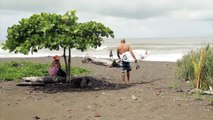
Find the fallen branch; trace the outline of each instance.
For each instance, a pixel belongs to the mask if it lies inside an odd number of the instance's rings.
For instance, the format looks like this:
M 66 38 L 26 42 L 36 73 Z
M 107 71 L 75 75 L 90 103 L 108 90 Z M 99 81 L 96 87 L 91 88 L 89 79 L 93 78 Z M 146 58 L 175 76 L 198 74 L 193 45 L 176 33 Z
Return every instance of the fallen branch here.
M 54 76 L 56 77 L 49 76 L 46 76 L 42 77 L 23 77 L 21 81 L 22 82 L 16 85 L 19 86 L 44 86 L 46 84 L 50 83 L 54 83 L 65 82 L 65 78 L 64 77 Z
M 85 56 L 83 60 L 82 59 L 82 63 L 89 63 L 90 62 L 97 65 L 101 65 L 109 67 L 119 67 L 118 61 L 114 60 L 113 61 L 111 60 L 100 58 L 98 58 L 90 56 Z
M 192 93 L 199 92 L 203 94 L 212 95 L 213 95 L 213 90 L 208 90 L 206 91 L 198 89 L 194 89 L 190 91 Z
M 88 76 L 80 76 L 78 77 L 71 77 L 71 81 L 70 79 L 66 84 L 73 88 L 91 88 L 98 89 L 115 88 L 116 86 L 116 84 L 114 84 L 106 78 L 96 78 Z M 47 84 L 51 84 L 62 83 L 60 82 L 65 83 L 65 78 L 60 77 L 56 76 L 58 77 L 44 76 L 46 77 L 23 77 L 21 83 L 17 84 L 17 86 L 43 86 Z

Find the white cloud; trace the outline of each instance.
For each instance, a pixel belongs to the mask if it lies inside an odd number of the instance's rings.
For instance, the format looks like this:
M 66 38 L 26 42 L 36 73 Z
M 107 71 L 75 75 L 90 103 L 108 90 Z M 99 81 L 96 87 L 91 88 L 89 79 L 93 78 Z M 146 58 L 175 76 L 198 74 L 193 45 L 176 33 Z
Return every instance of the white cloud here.
M 34 12 L 62 12 L 74 9 L 83 13 L 99 14 L 103 16 L 113 16 L 127 18 L 144 19 L 152 17 L 162 16 L 166 17 L 170 17 L 171 13 L 174 17 L 178 10 L 180 12 L 185 10 L 190 11 L 192 11 L 183 13 L 189 16 L 192 16 L 194 11 L 211 11 L 212 13 L 213 5 L 213 1 L 211 0 L 155 0 L 157 1 L 149 0 L 85 0 L 76 0 L 72 1 L 64 0 L 13 0 L 1 0 L 1 7 L 0 9 L 13 10 L 19 10 L 29 12 L 29 11 Z M 200 19 L 204 16 L 199 16 L 202 17 L 198 19 Z M 212 14 L 208 14 L 212 16 L 213 16 Z
M 77 16 L 79 17 L 79 21 L 83 22 L 93 20 L 101 22 L 105 25 L 110 27 L 115 33 L 116 37 L 153 37 L 176 36 L 212 36 L 213 30 L 213 0 L 1 0 L 0 3 L 0 37 L 6 38 L 5 37 L 7 27 L 17 23 L 20 19 L 24 17 L 28 17 L 34 13 L 47 12 L 54 12 L 62 14 L 69 10 L 76 9 L 77 11 Z M 178 33 L 176 29 L 180 31 Z M 186 30 L 189 31 L 191 32 L 186 32 Z
M 3 10 L 13 10 L 29 12 L 44 12 L 42 11 L 51 12 L 55 12 L 60 11 L 61 1 L 59 0 L 1 0 L 0 9 Z
M 176 19 L 180 19 L 193 20 L 202 20 L 213 21 L 213 10 L 192 10 L 182 9 L 184 10 L 180 10 L 171 12 L 171 16 Z

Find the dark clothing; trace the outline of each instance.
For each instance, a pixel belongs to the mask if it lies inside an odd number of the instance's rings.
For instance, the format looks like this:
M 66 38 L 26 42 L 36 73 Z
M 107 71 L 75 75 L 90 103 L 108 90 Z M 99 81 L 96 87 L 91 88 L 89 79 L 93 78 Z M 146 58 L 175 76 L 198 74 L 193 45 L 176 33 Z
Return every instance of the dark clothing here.
M 60 68 L 59 69 L 57 72 L 57 76 L 64 77 L 66 77 L 66 73 Z
M 126 71 L 131 71 L 131 69 L 130 62 L 121 61 L 121 66 L 123 71 L 128 70 Z

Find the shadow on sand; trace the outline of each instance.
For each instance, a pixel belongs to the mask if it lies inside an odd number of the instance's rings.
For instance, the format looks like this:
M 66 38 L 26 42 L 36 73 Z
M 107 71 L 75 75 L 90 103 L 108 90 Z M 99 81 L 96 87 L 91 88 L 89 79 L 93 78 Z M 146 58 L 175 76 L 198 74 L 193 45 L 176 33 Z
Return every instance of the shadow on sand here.
M 45 84 L 42 86 L 29 86 L 35 91 L 41 91 L 45 93 L 53 94 L 59 92 L 83 92 L 105 90 L 117 90 L 124 89 L 138 85 L 143 84 L 148 84 L 152 82 L 158 81 L 159 79 L 149 81 L 145 82 L 132 83 L 128 84 L 119 84 L 111 82 L 109 78 L 99 78 L 88 76 L 84 76 L 80 77 L 72 78 L 72 80 L 68 83 L 57 83 Z

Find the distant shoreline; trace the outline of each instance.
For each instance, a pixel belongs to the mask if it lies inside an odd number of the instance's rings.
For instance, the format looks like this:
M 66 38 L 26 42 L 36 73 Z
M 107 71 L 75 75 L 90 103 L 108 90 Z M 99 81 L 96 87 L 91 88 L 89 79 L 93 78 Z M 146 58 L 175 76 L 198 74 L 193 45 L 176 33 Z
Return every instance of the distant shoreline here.
M 50 64 L 51 63 L 53 59 L 52 60 L 52 56 L 49 56 L 45 57 L 15 57 L 11 58 L 13 57 L 9 58 L 0 58 L 0 62 L 5 62 L 16 61 L 20 61 L 35 62 L 42 63 L 46 63 Z M 158 63 L 177 63 L 173 61 L 152 61 L 142 60 L 138 62 L 148 62 L 152 63 L 152 62 L 156 63 L 160 62 Z M 81 64 L 81 60 L 85 57 L 72 57 L 71 62 L 72 63 L 76 61 L 80 61 Z M 61 62 L 64 63 L 64 60 L 62 56 L 61 58 Z M 134 64 L 133 62 L 132 64 Z
M 145 59 L 144 61 L 162 61 L 175 62 L 179 59 L 181 59 L 184 55 L 189 53 L 192 50 L 196 50 L 202 47 L 204 47 L 206 42 L 209 41 L 210 46 L 213 46 L 213 38 L 196 38 L 198 37 L 193 38 L 189 37 L 191 38 L 126 38 L 127 44 L 130 44 L 132 49 L 135 50 L 137 49 L 142 50 L 147 50 L 151 51 L 151 52 L 150 56 Z M 87 55 L 99 58 L 103 58 L 105 59 L 109 58 L 109 54 L 110 50 L 113 50 L 113 58 L 117 58 L 116 52 L 117 46 L 119 43 L 119 39 L 115 38 L 117 39 L 104 39 L 104 40 L 101 46 L 96 48 L 96 49 L 92 48 L 82 52 L 80 50 L 72 49 L 71 54 L 72 52 L 72 57 L 83 57 Z M 1 45 L 0 43 L 0 59 L 5 58 L 12 58 L 10 59 L 22 57 L 23 58 L 28 58 L 47 57 L 57 55 L 63 55 L 63 49 L 56 51 L 55 50 L 51 51 L 48 49 L 42 49 L 37 52 L 26 56 L 22 54 L 18 53 L 19 54 L 10 53 L 7 51 L 2 50 Z

